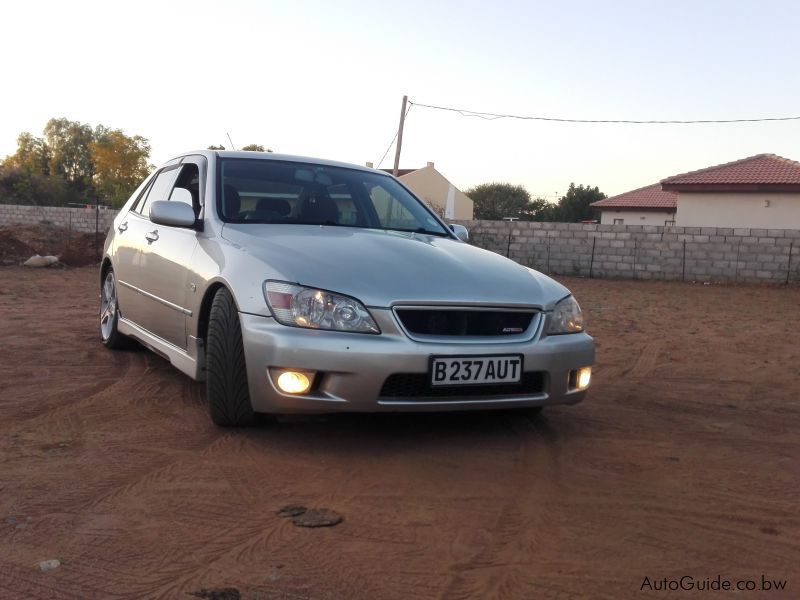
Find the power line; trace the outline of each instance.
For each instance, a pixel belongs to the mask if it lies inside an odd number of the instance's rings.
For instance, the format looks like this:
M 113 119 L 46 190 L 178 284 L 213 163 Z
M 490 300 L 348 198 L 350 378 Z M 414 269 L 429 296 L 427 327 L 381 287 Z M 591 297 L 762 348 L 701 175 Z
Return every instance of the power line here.
M 386 150 L 379 162 L 377 164 L 376 168 L 379 169 L 395 142 L 398 136 L 399 128 L 395 133 Z M 408 115 L 411 109 L 413 104 L 409 100 L 409 105 L 405 112 L 404 119 Z
M 618 124 L 706 124 L 762 122 L 800 120 L 800 116 L 730 119 L 682 120 L 638 120 L 626 119 L 622 120 L 604 119 L 583 119 L 518 115 L 510 114 L 494 113 L 449 107 L 439 106 L 420 103 L 409 100 L 409 108 L 415 105 L 420 107 L 457 113 L 463 116 L 480 118 L 487 120 L 494 120 L 506 118 L 511 119 L 571 123 Z

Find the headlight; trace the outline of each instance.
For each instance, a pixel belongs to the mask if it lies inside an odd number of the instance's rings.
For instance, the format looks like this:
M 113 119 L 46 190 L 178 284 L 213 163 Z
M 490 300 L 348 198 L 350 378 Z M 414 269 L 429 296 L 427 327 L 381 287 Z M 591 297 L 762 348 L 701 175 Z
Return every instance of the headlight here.
M 380 330 L 368 311 L 359 301 L 349 297 L 327 291 L 276 281 L 265 281 L 264 292 L 267 303 L 277 321 L 284 325 L 306 328 L 377 334 Z
M 568 296 L 557 303 L 551 316 L 550 324 L 548 330 L 548 335 L 552 335 L 574 333 L 580 332 L 584 330 L 584 320 L 581 309 L 573 296 Z

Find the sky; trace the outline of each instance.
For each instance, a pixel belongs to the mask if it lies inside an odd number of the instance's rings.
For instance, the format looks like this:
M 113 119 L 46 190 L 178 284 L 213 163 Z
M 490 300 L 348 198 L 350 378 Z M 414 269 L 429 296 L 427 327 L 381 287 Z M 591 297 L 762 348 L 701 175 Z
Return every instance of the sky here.
M 413 102 L 497 113 L 588 119 L 722 119 L 800 116 L 799 37 L 800 3 L 793 1 L 573 1 L 569 3 L 507 0 L 481 1 L 227 0 L 223 2 L 73 1 L 48 3 L 31 0 L 6 6 L 0 25 L 0 52 L 4 84 L 0 99 L 0 158 L 15 152 L 17 136 L 25 130 L 39 136 L 49 118 L 62 117 L 94 125 L 101 124 L 148 138 L 156 166 L 183 151 L 217 145 L 260 143 L 278 152 L 363 164 L 379 162 L 396 131 L 403 94 Z M 647 185 L 672 175 L 765 152 L 800 160 L 800 121 L 739 124 L 675 125 L 611 125 L 480 119 L 413 105 L 407 116 L 400 168 L 423 167 L 429 160 L 460 189 L 495 181 L 524 185 L 533 196 L 555 200 L 572 183 L 597 186 L 609 196 Z M 393 166 L 393 147 L 381 166 Z

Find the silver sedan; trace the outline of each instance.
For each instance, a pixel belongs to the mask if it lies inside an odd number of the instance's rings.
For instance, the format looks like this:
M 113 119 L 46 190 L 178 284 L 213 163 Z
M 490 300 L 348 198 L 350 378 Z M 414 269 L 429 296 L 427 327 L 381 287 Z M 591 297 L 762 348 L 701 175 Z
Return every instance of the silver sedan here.
M 209 414 L 217 425 L 251 425 L 258 413 L 319 413 L 339 411 L 428 411 L 522 408 L 535 412 L 550 404 L 574 404 L 585 398 L 594 358 L 594 341 L 585 333 L 581 308 L 566 288 L 545 275 L 467 243 L 465 228 L 447 224 L 394 177 L 377 170 L 327 161 L 263 153 L 197 151 L 170 160 L 143 182 L 118 214 L 106 239 L 100 277 L 101 287 L 100 330 L 103 343 L 111 349 L 126 346 L 132 338 L 163 357 L 194 380 L 205 381 Z

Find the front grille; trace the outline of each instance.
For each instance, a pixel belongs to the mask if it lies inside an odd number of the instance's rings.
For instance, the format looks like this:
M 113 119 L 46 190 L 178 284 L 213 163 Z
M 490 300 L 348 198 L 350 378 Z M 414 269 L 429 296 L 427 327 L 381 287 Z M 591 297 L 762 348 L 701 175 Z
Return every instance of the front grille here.
M 524 372 L 520 383 L 502 384 L 485 384 L 454 386 L 450 387 L 430 386 L 430 374 L 393 374 L 387 378 L 381 390 L 380 395 L 383 399 L 402 398 L 442 398 L 456 400 L 465 398 L 484 397 L 522 396 L 538 394 L 544 392 L 544 372 Z
M 508 336 L 519 335 L 527 331 L 536 312 L 527 311 L 472 309 L 424 308 L 398 308 L 394 310 L 405 329 L 412 334 L 438 336 Z

